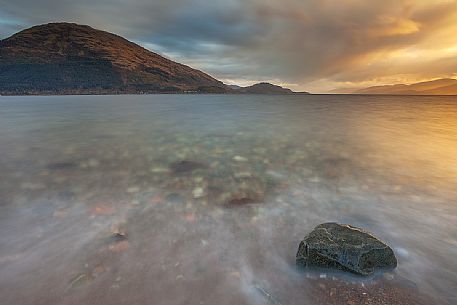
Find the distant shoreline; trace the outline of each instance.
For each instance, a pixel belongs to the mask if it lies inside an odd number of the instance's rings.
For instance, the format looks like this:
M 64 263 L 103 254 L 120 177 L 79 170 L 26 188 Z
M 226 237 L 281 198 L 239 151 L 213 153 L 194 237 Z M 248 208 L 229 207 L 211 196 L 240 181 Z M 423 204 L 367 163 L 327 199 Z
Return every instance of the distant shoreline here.
M 234 96 L 238 95 L 249 96 L 257 95 L 270 96 L 357 96 L 390 97 L 388 96 L 395 97 L 457 97 L 457 95 L 436 94 L 432 95 L 420 94 L 372 94 L 364 93 L 366 94 L 348 93 L 303 93 L 299 92 L 289 93 L 248 93 L 236 92 L 222 93 L 200 92 L 165 92 L 143 93 L 131 93 L 128 92 L 124 93 L 64 93 L 58 94 L 54 93 L 24 94 L 10 94 L 0 93 L 0 97 L 19 97 L 56 96 L 109 96 L 132 95 L 206 95 L 227 95 Z
M 223 95 L 236 96 L 245 95 L 250 96 L 255 95 L 278 96 L 288 96 L 311 95 L 341 95 L 339 94 L 323 94 L 301 93 L 235 93 L 218 93 L 204 92 L 200 93 L 170 92 L 157 92 L 155 93 L 71 93 L 53 94 L 49 93 L 31 94 L 6 94 L 0 93 L 0 96 L 5 97 L 15 97 L 52 96 L 110 96 L 133 95 L 139 95 L 137 96 L 146 95 Z

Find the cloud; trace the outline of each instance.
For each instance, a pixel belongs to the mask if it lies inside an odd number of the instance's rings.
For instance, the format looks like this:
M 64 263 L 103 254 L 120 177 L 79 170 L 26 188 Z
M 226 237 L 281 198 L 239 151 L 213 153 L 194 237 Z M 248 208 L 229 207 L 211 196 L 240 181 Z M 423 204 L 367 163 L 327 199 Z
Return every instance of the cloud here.
M 52 21 L 73 21 L 117 33 L 179 61 L 192 65 L 226 81 L 248 83 L 261 80 L 274 80 L 281 83 L 298 84 L 293 88 L 325 91 L 334 86 L 350 84 L 354 85 L 399 80 L 417 80 L 454 75 L 457 55 L 457 0 L 373 0 L 369 1 L 363 0 L 215 0 L 211 1 L 195 0 L 128 0 L 82 0 L 78 1 L 60 0 L 0 0 L 0 35 L 10 34 L 20 26 L 24 27 Z M 14 25 L 2 23 L 6 18 L 16 21 Z

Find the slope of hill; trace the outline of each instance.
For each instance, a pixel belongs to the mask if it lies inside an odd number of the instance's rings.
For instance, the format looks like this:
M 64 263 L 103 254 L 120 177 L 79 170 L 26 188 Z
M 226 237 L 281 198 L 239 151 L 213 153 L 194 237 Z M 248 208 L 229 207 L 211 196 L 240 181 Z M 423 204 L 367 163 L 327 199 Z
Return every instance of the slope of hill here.
M 0 42 L 0 93 L 5 94 L 94 94 L 117 93 L 195 92 L 213 92 L 222 93 L 232 90 L 221 82 L 202 72 L 172 61 L 145 49 L 136 44 L 116 35 L 86 26 L 69 23 L 51 23 L 30 28 L 20 32 Z
M 410 95 L 457 95 L 457 80 L 453 79 L 438 79 L 438 80 L 416 83 L 408 85 L 403 84 L 380 86 L 376 86 L 363 89 L 356 90 L 351 93 L 358 94 L 387 94 Z
M 327 92 L 330 94 L 352 94 L 358 89 L 350 88 L 336 88 Z
M 424 91 L 422 91 L 422 94 L 433 95 L 457 95 L 457 81 L 455 84 L 438 88 L 431 89 Z

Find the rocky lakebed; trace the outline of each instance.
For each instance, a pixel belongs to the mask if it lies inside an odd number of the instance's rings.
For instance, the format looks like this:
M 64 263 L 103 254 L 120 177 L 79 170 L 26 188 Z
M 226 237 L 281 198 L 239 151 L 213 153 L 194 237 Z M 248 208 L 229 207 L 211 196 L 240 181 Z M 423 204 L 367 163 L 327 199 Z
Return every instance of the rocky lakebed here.
M 455 181 L 457 169 L 441 163 L 456 156 L 443 148 L 457 143 L 453 135 L 457 128 L 449 113 L 457 115 L 457 109 L 445 100 L 439 100 L 444 111 L 438 113 L 447 123 L 428 122 L 412 111 L 408 120 L 399 115 L 403 103 L 392 98 L 361 105 L 362 100 L 352 97 L 337 103 L 329 97 L 279 97 L 179 96 L 158 96 L 0 98 L 0 292 L 3 304 L 114 304 L 352 304 L 453 304 L 457 296 L 452 288 L 457 284 L 455 262 L 457 239 L 453 226 L 457 220 Z M 437 127 L 447 128 L 449 137 L 438 138 L 434 132 Z M 427 108 L 427 101 L 417 98 L 418 108 Z M 417 127 L 427 131 L 415 139 Z M 421 142 L 421 149 L 412 149 Z

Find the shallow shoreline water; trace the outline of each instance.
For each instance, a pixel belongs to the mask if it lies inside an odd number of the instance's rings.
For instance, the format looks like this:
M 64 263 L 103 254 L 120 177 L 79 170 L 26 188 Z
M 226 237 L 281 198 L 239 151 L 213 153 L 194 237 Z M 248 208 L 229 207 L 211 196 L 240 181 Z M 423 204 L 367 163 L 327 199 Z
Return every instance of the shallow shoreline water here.
M 457 189 L 457 97 L 310 96 L 144 95 L 139 96 L 0 97 L 0 230 L 0 292 L 6 304 L 75 304 L 100 302 L 104 304 L 295 304 L 451 304 L 456 301 L 457 271 L 454 259 L 457 253 Z M 396 270 L 361 279 L 347 274 L 318 270 L 298 273 L 294 264 L 296 250 L 301 239 L 318 224 L 327 221 L 349 223 L 369 230 L 393 247 L 400 264 Z

